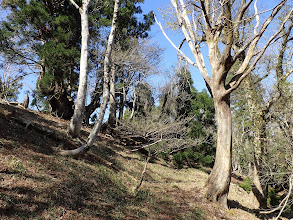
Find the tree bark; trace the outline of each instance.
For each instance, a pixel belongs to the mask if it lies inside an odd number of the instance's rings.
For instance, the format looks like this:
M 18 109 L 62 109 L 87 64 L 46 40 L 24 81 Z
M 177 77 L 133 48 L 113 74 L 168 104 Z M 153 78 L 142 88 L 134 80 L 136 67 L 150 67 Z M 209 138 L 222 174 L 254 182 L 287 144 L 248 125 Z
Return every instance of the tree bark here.
M 214 202 L 219 202 L 223 206 L 227 208 L 227 202 L 230 183 L 231 179 L 232 159 L 232 120 L 230 106 L 230 97 L 228 94 L 226 97 L 220 98 L 214 98 L 214 103 L 217 121 L 217 146 L 215 163 L 212 171 L 208 179 L 207 184 L 207 198 Z
M 115 3 L 113 17 L 110 34 L 108 40 L 108 41 L 104 62 L 104 76 L 103 89 L 102 104 L 101 102 L 98 118 L 88 138 L 87 143 L 83 145 L 77 149 L 69 151 L 62 151 L 62 155 L 72 155 L 70 156 L 80 155 L 86 153 L 92 146 L 99 131 L 100 131 L 104 117 L 109 98 L 109 94 L 110 66 L 110 59 L 113 46 L 115 37 L 116 30 L 116 26 L 118 14 L 119 4 L 120 0 L 115 0 Z
M 81 16 L 81 25 L 82 29 L 81 33 L 82 39 L 81 46 L 80 69 L 80 73 L 78 90 L 76 103 L 75 106 L 74 113 L 69 126 L 68 129 L 68 133 L 73 137 L 78 137 L 80 132 L 84 115 L 85 105 L 86 99 L 87 89 L 88 55 L 88 41 L 89 37 L 88 14 L 88 6 L 90 1 L 88 0 L 83 0 L 82 3 L 82 8 L 78 8 Z M 75 7 L 78 7 L 76 4 L 75 3 Z
M 126 93 L 127 95 L 126 89 L 124 83 L 122 89 L 122 94 L 120 94 L 120 99 L 119 114 L 119 120 L 122 120 L 124 115 L 124 108 L 126 100 Z
M 134 87 L 133 96 L 134 96 L 133 100 L 133 104 L 131 114 L 129 120 L 131 121 L 133 119 L 136 106 L 136 101 L 137 97 L 135 88 Z
M 110 85 L 110 90 L 109 107 L 109 113 L 108 124 L 112 129 L 115 126 L 116 122 L 116 105 L 115 88 L 115 71 L 116 69 L 114 64 L 113 63 L 111 68 Z

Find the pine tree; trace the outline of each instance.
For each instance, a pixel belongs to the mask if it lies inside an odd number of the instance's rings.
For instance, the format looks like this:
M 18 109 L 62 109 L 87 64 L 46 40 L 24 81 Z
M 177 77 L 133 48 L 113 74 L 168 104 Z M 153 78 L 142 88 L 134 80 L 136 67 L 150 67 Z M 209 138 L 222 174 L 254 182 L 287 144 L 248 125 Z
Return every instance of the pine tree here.
M 57 0 L 52 2 L 45 0 L 40 1 L 34 0 L 28 1 L 22 0 L 12 1 L 8 0 L 2 3 L 2 6 L 10 11 L 6 19 L 1 21 L 1 50 L 5 52 L 7 56 L 16 56 L 20 63 L 25 63 L 28 65 L 35 65 L 39 71 L 39 76 L 37 85 L 38 93 L 41 97 L 46 97 L 46 100 L 49 104 L 51 112 L 55 113 L 60 117 L 68 119 L 72 116 L 73 112 L 72 105 L 73 105 L 72 92 L 74 91 L 78 76 L 76 70 L 78 65 L 80 29 L 80 21 L 77 16 L 78 12 L 71 7 L 67 1 Z

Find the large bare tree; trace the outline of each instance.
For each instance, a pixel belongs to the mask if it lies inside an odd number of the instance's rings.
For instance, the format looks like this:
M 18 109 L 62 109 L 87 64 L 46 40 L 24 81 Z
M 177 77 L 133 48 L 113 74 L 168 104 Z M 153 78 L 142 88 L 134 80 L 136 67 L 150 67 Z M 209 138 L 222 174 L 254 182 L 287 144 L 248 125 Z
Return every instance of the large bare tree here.
M 249 75 L 265 52 L 268 47 L 280 36 L 281 32 L 292 13 L 292 9 L 287 15 L 279 28 L 269 35 L 269 25 L 275 20 L 277 15 L 285 4 L 286 0 L 281 1 L 266 13 L 258 13 L 257 0 L 222 1 L 214 0 L 193 0 L 189 1 L 183 0 L 170 0 L 174 8 L 177 22 L 176 27 L 181 29 L 187 43 L 193 55 L 194 61 L 181 50 L 181 44 L 178 48 L 164 32 L 162 25 L 158 22 L 163 32 L 167 38 L 176 49 L 179 54 L 199 70 L 214 101 L 217 121 L 217 146 L 215 164 L 207 182 L 207 197 L 212 201 L 216 201 L 227 208 L 227 200 L 231 178 L 232 138 L 232 122 L 230 106 L 230 95 L 240 84 L 245 77 Z M 247 38 L 246 25 L 247 20 L 251 21 L 255 18 L 251 37 Z M 227 77 L 230 70 L 236 64 L 240 65 L 231 79 Z M 208 59 L 205 59 L 204 46 L 207 45 Z M 259 16 L 263 15 L 262 24 Z M 250 11 L 255 12 L 249 17 Z
M 76 103 L 75 105 L 74 114 L 71 120 L 70 124 L 68 128 L 68 131 L 71 136 L 75 137 L 79 136 L 80 130 L 82 125 L 82 121 L 84 116 L 84 112 L 86 99 L 87 89 L 88 62 L 88 44 L 89 36 L 88 13 L 88 8 L 90 1 L 91 0 L 84 0 L 82 1 L 82 5 L 83 6 L 79 7 L 74 0 L 70 0 L 73 5 L 78 9 L 81 17 L 81 38 L 82 36 L 81 43 L 80 69 L 79 84 Z

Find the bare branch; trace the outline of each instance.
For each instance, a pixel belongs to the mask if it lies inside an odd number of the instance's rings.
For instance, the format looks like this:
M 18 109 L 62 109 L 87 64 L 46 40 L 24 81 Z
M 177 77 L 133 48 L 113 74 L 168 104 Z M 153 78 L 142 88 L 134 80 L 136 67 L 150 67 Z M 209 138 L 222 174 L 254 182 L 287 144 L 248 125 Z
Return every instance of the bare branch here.
M 240 84 L 245 77 L 254 69 L 257 63 L 262 56 L 266 50 L 276 38 L 284 28 L 286 23 L 289 19 L 293 11 L 293 8 L 288 14 L 280 27 L 276 33 L 272 36 L 271 37 L 264 46 L 258 53 L 258 55 L 254 60 L 253 62 L 247 70 L 246 69 L 252 56 L 254 56 L 254 53 L 252 53 L 252 49 L 253 51 L 259 39 L 255 38 L 256 42 L 252 43 L 253 44 L 249 49 L 248 55 L 246 57 L 243 63 L 239 69 L 236 74 L 228 84 L 229 84 L 230 87 L 231 88 L 226 91 L 226 94 L 228 94 L 235 90 Z
M 259 21 L 260 19 L 259 18 L 257 6 L 257 0 L 255 0 L 254 7 L 255 11 L 256 23 L 254 30 L 254 34 L 257 35 L 257 31 L 259 26 Z
M 255 48 L 259 40 L 263 34 L 266 30 L 268 26 L 273 20 L 273 19 L 282 7 L 285 4 L 286 0 L 284 0 L 276 6 L 273 10 L 271 14 L 266 20 L 263 24 L 259 32 L 251 39 L 237 51 L 233 58 L 234 60 L 238 59 L 241 54 L 248 48 L 249 48 L 248 54 L 251 55 L 246 57 L 246 61 L 243 62 L 246 66 L 245 68 L 240 68 L 243 73 L 246 68 L 247 67 L 249 61 L 253 55 L 253 51 Z M 291 11 L 289 14 L 293 13 L 292 12 L 292 9 Z M 286 20 L 287 21 L 289 18 L 286 19 Z
M 245 12 L 253 1 L 254 0 L 250 0 L 245 4 L 243 4 L 240 10 L 239 11 L 239 12 L 238 16 L 236 20 L 236 24 L 237 26 L 236 28 L 237 30 L 240 23 L 243 19 L 243 14 L 244 16 Z M 244 3 L 247 2 L 245 1 L 241 1 Z
M 210 82 L 210 78 L 207 71 L 202 53 L 201 53 L 199 44 L 196 42 L 196 38 L 194 34 L 191 26 L 190 21 L 187 15 L 186 8 L 185 4 L 184 4 L 183 0 L 180 0 L 181 5 L 182 9 L 182 13 L 179 9 L 176 1 L 175 0 L 171 0 L 172 4 L 176 11 L 177 17 L 181 26 L 182 31 L 194 56 L 196 63 L 196 64 L 202 75 L 205 81 L 209 84 Z
M 181 51 L 183 50 L 180 50 L 178 46 L 177 48 L 176 46 L 172 41 L 167 35 L 164 30 L 160 22 L 159 23 L 154 13 L 155 20 L 156 22 L 159 26 L 162 32 L 166 38 L 177 51 L 186 61 L 197 68 L 199 67 L 188 57 Z
M 267 211 L 260 211 L 260 214 L 270 214 L 275 212 L 279 210 L 280 210 L 280 211 L 278 215 L 275 219 L 276 220 L 278 220 L 284 209 L 285 208 L 290 197 L 292 192 L 292 185 L 293 175 L 291 175 L 289 179 L 289 188 L 288 193 L 284 199 L 280 202 L 279 206 L 271 210 Z
M 74 0 L 70 0 L 70 1 L 74 6 L 76 9 L 81 10 L 82 10 L 77 4 Z
M 202 0 L 200 1 L 202 10 L 204 17 L 205 23 L 206 21 L 207 30 L 207 34 L 210 34 L 211 30 L 211 26 L 207 11 L 206 10 L 205 6 L 205 2 L 206 1 Z

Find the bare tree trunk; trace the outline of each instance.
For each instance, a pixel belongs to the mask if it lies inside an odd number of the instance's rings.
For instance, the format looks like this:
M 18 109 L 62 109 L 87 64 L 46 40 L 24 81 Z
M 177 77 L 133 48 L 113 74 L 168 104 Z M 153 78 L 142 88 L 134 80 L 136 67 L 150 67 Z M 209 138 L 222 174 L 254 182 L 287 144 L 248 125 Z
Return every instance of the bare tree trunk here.
M 126 90 L 125 85 L 123 85 L 122 90 L 122 94 L 120 96 L 120 100 L 119 115 L 119 120 L 122 120 L 124 115 L 124 108 L 126 100 Z
M 27 109 L 29 105 L 29 96 L 27 93 L 22 104 L 25 109 Z
M 109 107 L 109 113 L 108 124 L 112 129 L 115 126 L 116 122 L 116 106 L 115 89 L 115 66 L 113 63 L 111 69 L 110 86 L 110 90 Z
M 267 150 L 266 129 L 266 122 L 264 118 L 265 110 L 264 112 L 258 101 L 257 92 L 251 75 L 248 75 L 244 82 L 243 81 L 245 94 L 248 104 L 249 108 L 249 112 L 254 125 L 253 129 L 254 135 L 254 149 L 253 172 L 253 181 L 255 186 L 252 190 L 258 201 L 260 205 L 260 208 L 267 208 L 267 188 L 266 184 L 262 184 L 260 178 L 260 174 L 264 171 L 265 158 L 265 154 Z
M 71 0 L 71 1 L 79 11 L 81 16 L 81 25 L 82 29 L 81 34 L 82 38 L 81 47 L 80 68 L 79 87 L 78 86 L 77 100 L 75 106 L 74 114 L 71 120 L 70 124 L 68 128 L 68 133 L 73 137 L 78 137 L 80 132 L 84 115 L 85 106 L 87 90 L 87 83 L 88 61 L 88 41 L 89 37 L 88 14 L 88 7 L 90 0 L 83 0 L 82 3 L 82 8 L 81 8 L 75 4 L 74 4 L 73 0 Z
M 109 35 L 105 58 L 104 61 L 104 78 L 103 89 L 102 104 L 101 102 L 98 118 L 88 138 L 87 143 L 77 149 L 73 150 L 65 151 L 61 151 L 60 154 L 65 155 L 78 155 L 86 153 L 90 148 L 93 144 L 96 137 L 101 128 L 104 117 L 104 116 L 109 98 L 109 93 L 110 63 L 110 59 L 116 31 L 116 25 L 118 14 L 119 4 L 120 0 L 115 0 L 115 3 L 113 17 L 110 35 Z
M 99 132 L 103 122 L 104 116 L 109 98 L 109 90 L 110 70 L 110 59 L 115 37 L 116 29 L 116 25 L 118 14 L 119 4 L 120 0 L 115 0 L 115 3 L 113 17 L 110 35 L 109 35 L 105 58 L 104 63 L 104 75 L 103 92 L 102 101 L 97 121 L 96 122 L 93 129 L 88 138 L 87 144 L 88 148 L 92 146 L 96 137 L 98 132 Z
M 129 119 L 130 120 L 132 120 L 134 116 L 136 101 L 137 97 L 136 94 L 135 87 L 133 93 L 134 96 L 132 110 L 131 115 Z
M 261 39 L 270 24 L 285 4 L 286 0 L 279 2 L 273 9 L 268 17 L 260 24 L 260 18 L 257 9 L 256 0 L 254 5 L 256 24 L 253 30 L 254 34 L 251 40 L 239 41 L 238 37 L 242 22 L 248 11 L 254 1 L 241 1 L 241 5 L 237 6 L 235 1 L 220 1 L 221 9 L 221 13 L 214 13 L 215 5 L 209 0 L 205 0 L 198 1 L 199 5 L 194 4 L 190 4 L 190 1 L 180 0 L 171 0 L 179 25 L 193 55 L 194 61 L 191 60 L 180 48 L 175 45 L 165 32 L 162 25 L 155 19 L 166 38 L 182 57 L 190 64 L 198 68 L 214 100 L 218 128 L 216 157 L 214 166 L 207 183 L 208 188 L 207 195 L 212 201 L 217 201 L 225 207 L 227 207 L 227 200 L 231 176 L 231 164 L 232 129 L 232 125 L 230 105 L 230 93 L 237 89 L 245 77 L 252 71 L 267 49 L 278 37 L 293 12 L 293 8 L 286 16 L 280 27 L 268 38 L 267 42 L 262 49 L 257 48 L 258 43 Z M 207 68 L 207 64 L 204 57 L 201 43 L 203 40 L 206 42 L 209 54 L 209 63 L 211 68 L 212 76 L 210 76 Z M 228 74 L 231 69 L 241 58 L 243 56 L 243 61 L 231 79 L 227 78 Z M 232 52 L 232 48 L 241 45 L 237 53 Z M 219 23 L 216 21 L 225 18 L 225 22 Z M 189 15 L 194 11 L 195 13 L 191 20 Z M 232 10 L 234 4 L 238 10 Z M 219 45 L 220 41 L 223 45 Z
M 207 198 L 214 202 L 218 202 L 225 207 L 227 207 L 227 202 L 230 183 L 231 179 L 232 159 L 232 120 L 230 106 L 230 98 L 228 94 L 225 98 L 219 99 L 214 99 L 215 110 L 216 114 L 218 128 L 217 133 L 217 143 L 216 158 L 214 166 L 212 171 L 207 182 Z

